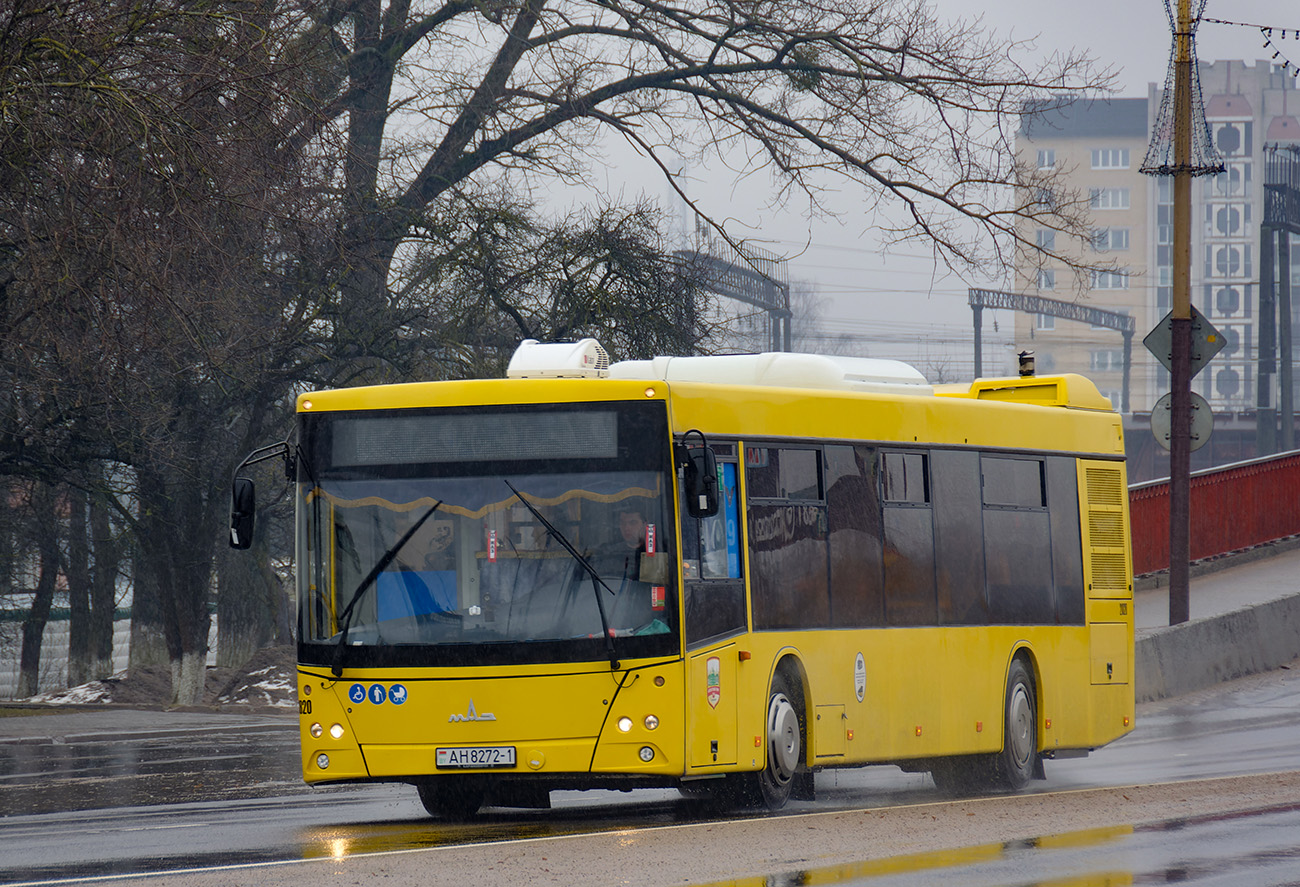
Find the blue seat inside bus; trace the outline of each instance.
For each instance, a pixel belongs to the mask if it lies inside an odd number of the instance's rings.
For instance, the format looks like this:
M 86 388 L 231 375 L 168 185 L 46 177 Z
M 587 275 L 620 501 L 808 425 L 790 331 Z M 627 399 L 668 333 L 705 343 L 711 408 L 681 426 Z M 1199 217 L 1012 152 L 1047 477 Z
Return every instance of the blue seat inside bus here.
M 404 571 L 382 571 L 376 579 L 377 619 L 383 621 L 449 611 L 456 609 L 456 574 L 455 570 L 437 571 Z

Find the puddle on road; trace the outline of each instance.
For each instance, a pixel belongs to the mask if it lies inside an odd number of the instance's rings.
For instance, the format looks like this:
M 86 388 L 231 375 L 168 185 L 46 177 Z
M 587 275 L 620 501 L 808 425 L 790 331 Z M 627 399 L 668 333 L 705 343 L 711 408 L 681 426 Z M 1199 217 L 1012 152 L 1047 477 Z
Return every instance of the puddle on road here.
M 1052 849 L 1093 847 L 1124 839 L 1135 832 L 1132 826 L 1124 825 L 1057 834 L 1033 839 L 903 855 L 874 860 L 805 869 L 782 874 L 716 881 L 692 887 L 813 887 L 817 885 L 847 884 L 862 880 L 887 876 L 906 875 L 942 869 L 951 869 L 1000 860 L 1010 852 L 1031 849 Z M 1134 884 L 1131 873 L 1105 872 L 1022 884 L 1017 887 L 1118 887 Z

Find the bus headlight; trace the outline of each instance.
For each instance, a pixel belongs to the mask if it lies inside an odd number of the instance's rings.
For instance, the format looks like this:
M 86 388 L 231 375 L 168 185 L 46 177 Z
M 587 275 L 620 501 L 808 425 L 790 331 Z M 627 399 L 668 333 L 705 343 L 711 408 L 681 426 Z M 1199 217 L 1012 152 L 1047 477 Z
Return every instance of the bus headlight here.
M 647 730 L 655 730 L 659 725 L 659 719 L 654 714 L 648 714 L 644 720 L 644 724 Z
M 316 764 L 320 770 L 324 770 L 328 769 L 330 762 L 328 755 L 323 752 L 316 757 Z
M 345 731 L 341 724 L 336 723 L 331 726 L 329 731 L 331 736 L 336 740 L 341 739 Z
M 312 737 L 318 739 L 323 735 L 323 729 L 321 723 L 312 723 L 309 728 L 309 732 Z
M 655 755 L 654 749 L 648 746 L 642 746 L 639 752 L 640 759 L 644 762 L 648 763 L 652 761 Z
M 630 731 L 633 725 L 633 721 L 630 717 L 624 716 L 618 720 L 617 725 L 620 732 L 626 733 Z

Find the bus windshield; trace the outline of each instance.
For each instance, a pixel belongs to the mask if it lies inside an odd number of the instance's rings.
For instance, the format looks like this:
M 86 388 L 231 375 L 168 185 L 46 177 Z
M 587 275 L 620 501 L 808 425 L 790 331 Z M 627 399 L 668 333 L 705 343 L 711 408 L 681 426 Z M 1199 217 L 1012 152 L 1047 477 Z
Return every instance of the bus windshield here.
M 305 661 L 328 662 L 328 650 L 345 644 L 349 665 L 405 664 L 415 661 L 584 661 L 606 657 L 612 637 L 621 656 L 668 655 L 676 651 L 675 570 L 671 564 L 669 449 L 663 405 L 658 403 L 440 411 L 353 413 L 303 417 L 304 462 L 298 496 L 300 632 Z M 492 439 L 477 447 L 473 435 L 492 428 Z

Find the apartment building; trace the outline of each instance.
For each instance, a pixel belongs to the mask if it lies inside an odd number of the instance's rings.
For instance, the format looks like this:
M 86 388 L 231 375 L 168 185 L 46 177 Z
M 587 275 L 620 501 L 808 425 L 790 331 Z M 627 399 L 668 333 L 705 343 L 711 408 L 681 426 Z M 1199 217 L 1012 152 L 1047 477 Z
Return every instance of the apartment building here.
M 1120 99 L 1102 100 L 1046 100 L 1027 110 L 1018 133 L 1017 150 L 1019 162 L 1056 177 L 1052 190 L 1056 200 L 1085 202 L 1090 219 L 1088 237 L 1067 242 L 1065 235 L 1045 226 L 1021 231 L 1028 240 L 1084 263 L 1105 265 L 1108 269 L 1081 275 L 1064 263 L 1026 252 L 1015 274 L 1016 292 L 1066 301 L 1079 301 L 1091 307 L 1133 315 L 1138 330 L 1150 329 L 1154 302 L 1145 291 L 1150 285 L 1148 266 L 1153 194 L 1148 177 L 1138 172 L 1148 144 L 1148 99 Z M 1016 317 L 1016 343 L 1035 352 L 1039 372 L 1077 372 L 1087 374 L 1117 406 L 1122 403 L 1123 339 L 1118 331 L 1048 315 L 1024 315 Z M 1145 381 L 1134 372 L 1130 386 L 1130 408 L 1149 408 Z M 1140 357 L 1133 349 L 1135 369 Z
M 1164 89 L 1152 83 L 1147 97 L 1104 100 L 1051 100 L 1027 106 L 1017 137 L 1017 156 L 1022 163 L 1058 170 L 1062 190 L 1087 201 L 1090 218 L 1090 241 L 1055 245 L 1069 255 L 1108 263 L 1111 269 L 1076 279 L 1062 264 L 1028 254 L 1015 270 L 1017 292 L 1069 300 L 1133 315 L 1137 331 L 1132 354 L 1129 411 L 1144 414 L 1170 386 L 1167 371 L 1139 342 L 1172 306 L 1172 180 L 1139 173 Z M 1195 390 L 1209 401 L 1217 416 L 1250 414 L 1257 402 L 1255 359 L 1258 333 L 1259 227 L 1263 209 L 1262 151 L 1266 144 L 1300 144 L 1300 96 L 1293 76 L 1272 63 L 1231 60 L 1199 64 L 1199 72 L 1207 122 L 1226 169 L 1221 174 L 1196 179 L 1193 184 L 1192 303 L 1224 334 L 1225 348 L 1192 382 Z M 1080 372 L 1092 377 L 1118 406 L 1122 378 L 1122 344 L 1118 333 L 1056 318 L 1017 317 L 1016 340 L 1037 352 L 1040 371 Z M 1041 230 L 1026 235 L 1052 242 L 1053 232 Z

